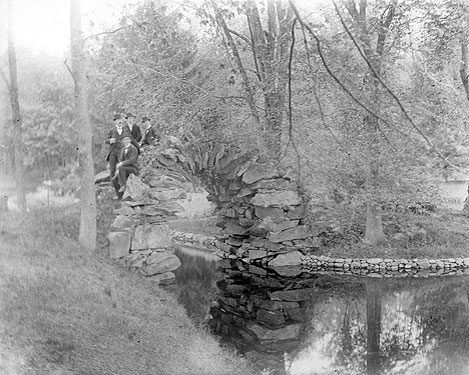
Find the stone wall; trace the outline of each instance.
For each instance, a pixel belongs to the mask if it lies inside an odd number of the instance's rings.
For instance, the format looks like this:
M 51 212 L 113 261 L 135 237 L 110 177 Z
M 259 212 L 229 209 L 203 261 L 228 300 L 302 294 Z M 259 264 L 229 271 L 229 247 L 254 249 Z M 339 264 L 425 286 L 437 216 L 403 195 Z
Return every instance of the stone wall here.
M 315 247 L 313 239 L 325 229 L 317 225 L 311 226 L 307 221 L 308 206 L 309 200 L 297 182 L 291 170 L 279 168 L 271 162 L 262 158 L 254 151 L 249 151 L 219 143 L 196 142 L 187 144 L 175 143 L 166 148 L 150 150 L 148 155 L 143 157 L 147 167 L 142 175 L 143 181 L 155 179 L 155 173 L 172 173 L 189 182 L 194 182 L 196 176 L 209 193 L 208 199 L 216 204 L 216 213 L 220 219 L 218 225 L 223 228 L 226 237 L 218 245 L 220 251 L 224 252 L 226 256 L 233 258 L 243 258 L 253 261 L 270 261 L 279 254 L 299 249 L 305 252 Z
M 177 269 L 181 264 L 179 260 L 173 253 L 170 231 L 167 222 L 177 218 L 176 214 L 184 209 L 177 203 L 177 199 L 184 198 L 190 186 L 186 184 L 186 180 L 170 173 L 166 174 L 155 172 L 146 185 L 138 176 L 130 175 L 124 195 L 124 200 L 120 202 L 120 208 L 115 210 L 115 217 L 108 237 L 109 241 L 111 258 L 118 259 L 119 263 L 128 268 L 137 270 L 142 274 L 160 283 L 169 283 L 175 278 L 173 271 Z

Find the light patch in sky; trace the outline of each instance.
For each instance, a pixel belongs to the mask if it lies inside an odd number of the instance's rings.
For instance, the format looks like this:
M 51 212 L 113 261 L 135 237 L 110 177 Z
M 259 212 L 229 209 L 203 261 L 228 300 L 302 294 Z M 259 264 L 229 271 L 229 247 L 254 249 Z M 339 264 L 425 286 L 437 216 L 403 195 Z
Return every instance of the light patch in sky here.
M 29 0 L 15 0 L 13 3 L 14 25 L 14 34 L 17 46 L 29 49 L 34 52 L 45 51 L 54 55 L 63 53 L 67 49 L 70 42 L 69 9 L 69 1 L 59 0 L 43 0 L 39 1 Z

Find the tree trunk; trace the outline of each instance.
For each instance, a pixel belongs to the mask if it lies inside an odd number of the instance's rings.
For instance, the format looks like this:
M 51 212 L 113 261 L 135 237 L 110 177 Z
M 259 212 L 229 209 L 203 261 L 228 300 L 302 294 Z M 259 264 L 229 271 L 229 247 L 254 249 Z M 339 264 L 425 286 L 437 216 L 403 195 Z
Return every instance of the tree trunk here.
M 460 76 L 467 98 L 469 102 L 469 77 L 468 54 L 468 37 L 469 17 L 469 10 L 466 4 L 464 8 L 464 13 L 465 25 L 464 30 L 461 35 L 461 41 L 460 39 L 461 49 Z M 464 202 L 464 205 L 462 211 L 465 216 L 469 216 L 469 186 L 468 188 L 468 194 Z
M 0 213 L 8 212 L 9 211 L 8 206 L 8 201 L 9 197 L 5 194 L 1 194 L 3 195 L 0 195 Z
M 367 374 L 372 375 L 377 375 L 381 373 L 380 337 L 381 331 L 381 317 L 382 313 L 381 309 L 382 301 L 382 291 L 378 284 L 373 281 L 367 281 L 366 286 L 366 306 L 367 316 L 366 320 L 367 324 Z
M 10 99 L 12 111 L 14 150 L 15 162 L 14 167 L 16 182 L 17 204 L 21 212 L 26 212 L 27 208 L 24 181 L 24 158 L 22 136 L 22 119 L 19 102 L 17 75 L 16 52 L 15 43 L 13 33 L 12 0 L 8 0 L 8 57 L 10 77 L 10 85 L 9 89 L 10 93 Z
M 391 0 L 388 7 L 386 14 L 383 14 L 378 26 L 376 47 L 372 47 L 372 40 L 367 22 L 367 2 L 359 0 L 358 9 L 354 0 L 346 0 L 345 5 L 355 23 L 356 28 L 359 30 L 359 38 L 362 43 L 364 54 L 372 68 L 368 68 L 370 76 L 368 84 L 370 88 L 370 97 L 375 100 L 375 111 L 378 115 L 380 110 L 379 82 L 376 75 L 380 75 L 384 57 L 384 48 L 389 29 L 394 18 L 397 0 Z M 379 130 L 378 117 L 367 114 L 364 120 L 368 132 L 369 142 L 369 160 L 367 180 L 367 187 L 372 196 L 376 191 L 379 185 L 378 181 L 380 174 L 380 140 L 381 136 Z M 380 209 L 374 197 L 367 201 L 366 208 L 366 230 L 363 242 L 374 246 L 386 238 L 383 229 L 381 214 Z
M 89 118 L 88 110 L 87 87 L 87 81 L 85 69 L 84 46 L 84 42 L 81 27 L 81 17 L 80 0 L 70 0 L 71 44 L 71 53 L 73 78 L 75 82 L 75 111 L 76 127 L 78 135 L 78 145 L 79 167 L 81 185 L 80 202 L 81 213 L 80 216 L 80 222 L 79 241 L 81 245 L 90 250 L 96 249 L 96 220 L 97 216 L 96 203 L 94 180 L 94 172 L 92 156 L 92 131 Z

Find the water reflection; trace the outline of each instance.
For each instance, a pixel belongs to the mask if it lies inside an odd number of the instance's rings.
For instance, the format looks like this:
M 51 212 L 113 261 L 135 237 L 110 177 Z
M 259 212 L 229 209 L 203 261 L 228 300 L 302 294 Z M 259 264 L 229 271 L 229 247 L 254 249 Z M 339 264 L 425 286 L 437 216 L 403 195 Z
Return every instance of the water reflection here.
M 235 261 L 205 259 L 198 255 L 188 255 L 187 251 L 178 254 L 184 264 L 178 276 L 180 301 L 201 321 L 206 318 L 205 322 L 221 340 L 234 346 L 262 368 L 269 368 L 272 374 L 305 375 L 321 374 L 418 375 L 469 374 L 469 293 L 467 277 L 414 279 L 377 279 L 342 276 L 312 275 L 303 273 L 295 277 L 282 277 L 272 270 Z

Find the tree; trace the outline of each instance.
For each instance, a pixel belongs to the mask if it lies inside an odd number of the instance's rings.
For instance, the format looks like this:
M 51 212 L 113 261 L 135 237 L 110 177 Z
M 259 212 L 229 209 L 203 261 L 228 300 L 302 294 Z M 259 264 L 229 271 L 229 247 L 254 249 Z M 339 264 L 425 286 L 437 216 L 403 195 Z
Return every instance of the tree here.
M 85 60 L 83 47 L 84 43 L 81 27 L 81 15 L 80 0 L 70 0 L 70 18 L 72 73 L 75 85 L 75 122 L 78 135 L 78 144 L 79 170 L 81 179 L 80 202 L 80 222 L 79 241 L 81 245 L 90 250 L 96 249 L 96 220 L 97 216 L 96 201 L 94 183 L 94 174 L 92 152 L 92 131 L 88 113 L 87 80 L 85 68 Z
M 346 0 L 345 6 L 353 21 L 353 28 L 357 30 L 358 34 L 358 40 L 369 65 L 369 73 L 367 79 L 367 83 L 370 96 L 374 102 L 374 110 L 379 116 L 380 110 L 380 95 L 379 88 L 380 84 L 379 80 L 382 73 L 385 43 L 396 11 L 397 0 L 392 0 L 386 5 L 385 10 L 375 26 L 370 25 L 366 1 L 359 1 L 358 8 L 354 0 Z M 367 113 L 364 117 L 364 125 L 368 132 L 369 146 L 370 151 L 369 158 L 369 169 L 367 175 L 367 185 L 369 190 L 375 190 L 380 172 L 380 144 L 382 141 L 382 137 L 379 127 L 379 117 L 374 114 Z M 364 242 L 372 245 L 376 244 L 385 239 L 382 221 L 378 205 L 374 199 L 370 199 L 367 203 L 366 228 Z M 376 37 L 370 34 L 372 29 L 376 29 Z
M 18 86 L 17 71 L 16 54 L 15 41 L 13 35 L 13 31 L 12 0 L 8 0 L 8 29 L 7 33 L 8 39 L 8 62 L 10 75 L 9 90 L 9 94 L 12 111 L 12 124 L 14 131 L 13 135 L 14 145 L 14 155 L 15 159 L 14 164 L 16 182 L 17 198 L 17 203 L 20 211 L 25 212 L 27 211 L 26 196 L 24 182 L 24 160 L 22 136 L 22 123 L 23 123 L 19 101 Z
M 246 17 L 248 36 L 244 35 L 244 30 L 238 31 L 231 29 L 227 24 L 226 18 L 231 18 L 232 11 L 220 9 L 216 1 L 211 1 L 210 4 L 214 14 L 212 18 L 223 36 L 227 51 L 233 56 L 235 70 L 241 75 L 246 98 L 253 118 L 257 124 L 260 117 L 259 113 L 263 113 L 264 132 L 263 133 L 270 151 L 275 158 L 279 159 L 281 155 L 282 137 L 284 132 L 283 125 L 286 98 L 287 94 L 288 66 L 290 55 L 291 32 L 293 20 L 293 13 L 287 2 L 279 0 L 266 2 L 266 12 L 264 26 L 261 17 L 261 12 L 256 1 L 248 0 L 244 2 L 231 1 L 230 6 L 236 9 Z M 250 55 L 241 55 L 235 38 L 240 40 L 247 45 Z M 263 104 L 259 112 L 254 88 L 260 88 Z M 253 71 L 252 78 L 248 75 L 248 71 Z

